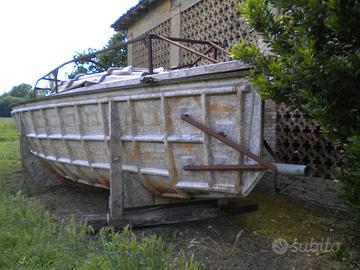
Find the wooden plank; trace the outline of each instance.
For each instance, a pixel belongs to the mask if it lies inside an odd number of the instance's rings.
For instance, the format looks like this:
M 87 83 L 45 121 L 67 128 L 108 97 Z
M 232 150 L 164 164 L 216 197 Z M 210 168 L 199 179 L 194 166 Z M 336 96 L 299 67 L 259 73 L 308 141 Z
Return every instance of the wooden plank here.
M 85 215 L 81 218 L 84 220 L 96 230 L 109 225 L 118 228 L 129 225 L 132 227 L 142 227 L 159 225 L 172 224 L 204 220 L 212 218 L 228 217 L 234 215 L 252 212 L 257 210 L 257 204 L 248 201 L 237 205 L 232 203 L 222 206 L 218 206 L 216 201 L 212 200 L 213 201 L 199 201 L 190 203 L 166 205 L 162 206 L 133 209 L 126 209 L 122 217 L 117 219 L 109 219 L 107 214 L 97 214 Z
M 119 113 L 115 101 L 109 101 L 109 124 L 110 146 L 110 196 L 109 201 L 110 215 L 111 219 L 117 219 L 123 215 L 124 196 L 123 191 L 123 181 L 122 162 L 122 158 L 123 148 L 121 140 L 121 131 Z

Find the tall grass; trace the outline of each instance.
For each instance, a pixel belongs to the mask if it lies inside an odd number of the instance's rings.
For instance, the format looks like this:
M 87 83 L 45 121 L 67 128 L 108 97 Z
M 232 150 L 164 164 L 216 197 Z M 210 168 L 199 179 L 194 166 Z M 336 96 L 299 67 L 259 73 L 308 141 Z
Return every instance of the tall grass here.
M 153 236 L 139 238 L 127 228 L 119 233 L 109 229 L 104 229 L 95 236 L 90 234 L 91 228 L 84 224 L 79 224 L 74 221 L 60 223 L 55 223 L 50 214 L 41 206 L 31 202 L 19 192 L 13 196 L 7 190 L 7 180 L 13 170 L 19 167 L 19 147 L 14 125 L 11 119 L 0 119 L 0 269 L 157 269 L 197 269 L 201 268 L 200 264 L 191 258 L 188 260 L 183 256 L 173 250 L 171 244 L 166 243 L 161 237 Z

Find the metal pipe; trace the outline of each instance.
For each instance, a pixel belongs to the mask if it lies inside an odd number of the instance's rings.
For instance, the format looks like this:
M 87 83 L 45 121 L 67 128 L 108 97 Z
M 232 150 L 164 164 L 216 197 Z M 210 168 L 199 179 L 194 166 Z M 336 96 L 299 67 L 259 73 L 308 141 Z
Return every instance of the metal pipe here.
M 291 176 L 309 176 L 310 172 L 310 167 L 305 165 L 288 164 L 284 163 L 273 163 L 276 167 L 279 174 Z

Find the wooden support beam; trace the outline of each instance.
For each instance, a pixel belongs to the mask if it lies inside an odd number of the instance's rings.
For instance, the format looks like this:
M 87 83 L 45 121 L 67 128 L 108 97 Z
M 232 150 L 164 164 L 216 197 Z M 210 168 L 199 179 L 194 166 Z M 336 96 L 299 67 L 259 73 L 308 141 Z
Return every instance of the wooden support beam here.
M 161 206 L 132 209 L 126 210 L 123 215 L 123 216 L 117 219 L 113 218 L 109 220 L 106 214 L 92 214 L 83 216 L 82 219 L 84 220 L 96 230 L 98 230 L 106 226 L 112 226 L 116 228 L 120 228 L 129 225 L 132 227 L 141 227 L 189 222 L 203 220 L 211 218 L 217 218 L 240 214 L 245 213 L 252 212 L 257 210 L 257 204 L 247 201 L 242 202 L 239 204 L 234 204 L 230 203 L 219 207 L 216 200 L 212 200 L 210 201 L 201 201 L 179 204 L 173 204 Z
M 122 161 L 122 155 L 123 149 L 121 139 L 121 132 L 119 114 L 117 107 L 115 102 L 110 100 L 109 103 L 109 124 L 110 146 L 110 196 L 109 200 L 110 216 L 111 219 L 116 219 L 120 218 L 123 214 L 124 197 L 123 190 L 123 184 Z

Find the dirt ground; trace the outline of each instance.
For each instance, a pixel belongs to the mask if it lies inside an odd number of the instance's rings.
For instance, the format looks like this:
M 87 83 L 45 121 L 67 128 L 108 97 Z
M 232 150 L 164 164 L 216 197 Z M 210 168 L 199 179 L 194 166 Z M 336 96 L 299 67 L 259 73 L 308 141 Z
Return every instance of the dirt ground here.
M 254 192 L 256 195 L 249 198 L 254 202 L 259 204 L 259 210 L 255 213 L 244 214 L 232 217 L 171 225 L 133 229 L 138 236 L 155 234 L 172 243 L 175 253 L 184 253 L 188 257 L 193 257 L 204 265 L 206 269 L 238 269 L 242 270 L 271 269 L 295 270 L 300 269 L 360 269 L 360 263 L 358 259 L 358 253 L 348 246 L 347 240 L 350 234 L 346 214 L 333 212 L 310 206 L 305 206 L 303 202 L 295 202 L 275 194 L 265 194 L 262 190 Z M 14 191 L 21 189 L 26 196 L 44 206 L 58 219 L 67 218 L 72 215 L 79 217 L 84 214 L 108 212 L 108 191 L 69 182 L 65 185 L 34 189 L 30 189 L 22 172 L 18 171 L 11 176 L 10 183 Z M 312 241 L 325 241 L 324 237 L 329 236 L 332 242 L 340 241 L 342 245 L 339 252 L 325 253 L 302 250 L 294 252 L 288 249 L 284 254 L 277 254 L 273 249 L 274 239 L 282 238 L 290 244 L 299 239 L 303 242 L 308 243 Z M 280 245 L 274 247 L 277 252 L 284 247 Z

